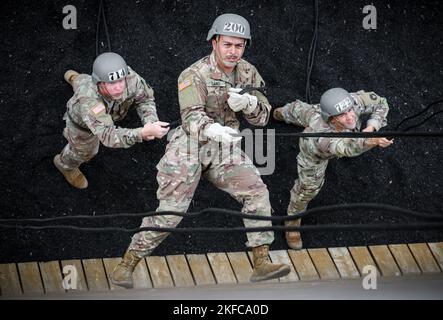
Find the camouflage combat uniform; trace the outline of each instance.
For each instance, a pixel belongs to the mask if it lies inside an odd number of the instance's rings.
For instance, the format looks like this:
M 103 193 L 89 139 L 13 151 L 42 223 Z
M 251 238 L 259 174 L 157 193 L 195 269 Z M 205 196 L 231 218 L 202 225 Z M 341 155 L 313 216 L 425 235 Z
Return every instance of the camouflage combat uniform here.
M 224 145 L 208 140 L 203 131 L 215 122 L 238 130 L 239 124 L 235 112 L 227 105 L 228 89 L 232 87 L 264 86 L 264 82 L 254 66 L 243 60 L 239 61 L 234 71 L 235 75 L 231 78 L 219 69 L 213 53 L 198 61 L 182 72 L 178 80 L 180 109 L 182 124 L 175 132 L 166 148 L 166 153 L 157 165 L 158 172 L 157 179 L 159 186 L 157 194 L 160 203 L 156 211 L 173 211 L 186 212 L 202 175 L 220 189 L 227 192 L 243 205 L 242 212 L 269 216 L 271 212 L 268 189 L 261 179 L 258 171 L 249 158 L 244 154 L 239 145 Z M 135 250 L 142 256 L 148 255 L 169 233 L 143 232 L 134 235 L 129 250 Z M 243 115 L 250 124 L 258 126 L 265 126 L 269 119 L 271 107 L 267 99 L 261 92 L 253 91 L 258 99 L 257 107 L 253 113 Z M 158 216 L 156 217 L 146 217 L 141 226 L 175 227 L 183 218 L 175 216 Z M 248 241 L 246 246 L 251 247 L 273 243 L 273 232 L 247 233 Z M 270 226 L 271 222 L 244 219 L 244 223 L 247 227 Z
M 69 170 L 79 167 L 82 163 L 90 160 L 97 154 L 99 147 L 99 142 L 110 148 L 127 148 L 138 142 L 142 142 L 141 128 L 131 129 L 116 127 L 114 121 L 122 120 L 126 115 L 130 107 L 134 104 L 143 124 L 150 123 L 158 121 L 153 89 L 137 73 L 130 69 L 130 73 L 126 78 L 126 87 L 122 96 L 117 100 L 107 101 L 98 91 L 97 85 L 93 83 L 90 75 L 82 74 L 76 77 L 73 83 L 74 95 L 67 103 L 67 110 L 63 119 L 67 122 L 63 133 L 68 142 L 61 153 L 61 161 L 64 169 Z
M 289 215 L 305 211 L 308 204 L 319 192 L 324 182 L 325 172 L 329 159 L 344 157 L 352 157 L 357 156 L 372 148 L 364 143 L 365 138 L 322 138 L 300 138 L 299 143 L 300 152 L 297 157 L 298 178 L 295 183 L 291 191 L 291 197 L 288 212 Z M 386 99 L 379 96 L 372 92 L 359 91 L 351 94 L 354 101 L 354 110 L 356 114 L 356 128 L 353 130 L 346 129 L 341 132 L 358 132 L 361 128 L 363 115 L 370 115 L 366 126 L 373 126 L 377 131 L 388 123 L 386 119 L 389 109 Z M 305 127 L 304 132 L 334 132 L 336 131 L 332 124 L 325 122 L 322 118 L 320 112 L 320 105 L 311 105 L 297 100 L 284 106 L 282 113 L 285 122 L 289 124 Z

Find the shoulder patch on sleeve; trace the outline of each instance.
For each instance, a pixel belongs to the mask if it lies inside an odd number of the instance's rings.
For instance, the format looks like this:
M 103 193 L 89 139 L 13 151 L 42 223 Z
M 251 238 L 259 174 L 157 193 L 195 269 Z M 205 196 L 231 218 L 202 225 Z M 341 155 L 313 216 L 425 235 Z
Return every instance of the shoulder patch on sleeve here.
M 178 84 L 178 90 L 181 91 L 186 88 L 190 86 L 191 84 L 192 86 L 192 79 L 187 79 L 183 81 Z
M 378 97 L 377 96 L 374 92 L 371 92 L 369 95 L 372 100 L 377 100 Z
M 96 115 L 97 115 L 106 110 L 106 109 L 104 105 L 100 103 L 101 104 L 99 104 L 94 107 L 93 107 L 91 111 Z

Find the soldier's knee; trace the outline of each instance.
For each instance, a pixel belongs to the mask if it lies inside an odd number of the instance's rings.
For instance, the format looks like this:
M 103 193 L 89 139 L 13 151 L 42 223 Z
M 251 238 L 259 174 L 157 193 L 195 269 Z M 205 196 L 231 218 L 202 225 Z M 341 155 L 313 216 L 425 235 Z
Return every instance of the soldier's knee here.
M 182 219 L 183 218 L 179 216 L 167 215 L 161 215 L 157 216 L 152 216 L 144 218 L 142 226 L 147 227 L 167 227 L 172 228 L 179 224 Z M 159 211 L 178 211 L 176 210 L 156 210 Z
M 250 204 L 256 209 L 253 211 L 262 212 L 269 212 L 269 214 L 271 210 L 271 206 L 269 196 L 269 192 L 266 186 L 267 185 L 262 184 L 264 185 L 252 190 L 250 190 L 245 197 L 245 202 Z
M 85 162 L 89 161 L 96 156 L 99 150 L 98 145 L 94 144 L 91 144 L 86 147 L 80 148 L 77 149 L 77 153 L 80 158 Z

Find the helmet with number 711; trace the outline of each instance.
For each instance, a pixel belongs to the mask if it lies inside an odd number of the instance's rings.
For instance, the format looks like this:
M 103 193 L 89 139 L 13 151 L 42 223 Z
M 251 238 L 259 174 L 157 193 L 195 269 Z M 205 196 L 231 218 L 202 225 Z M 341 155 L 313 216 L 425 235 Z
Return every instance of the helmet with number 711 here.
M 99 82 L 105 82 L 109 83 L 118 81 L 125 78 L 129 74 L 129 70 L 127 65 L 124 59 L 119 55 L 115 53 L 111 52 L 107 52 L 98 56 L 95 60 L 93 64 L 92 79 L 95 84 Z
M 240 15 L 227 13 L 229 14 L 223 14 L 219 16 L 215 19 L 211 28 L 208 33 L 207 37 L 207 41 L 212 40 L 214 36 L 219 35 L 231 36 L 236 37 L 243 38 L 247 40 L 247 44 L 250 45 L 251 43 L 251 38 L 250 27 L 248 21 Z

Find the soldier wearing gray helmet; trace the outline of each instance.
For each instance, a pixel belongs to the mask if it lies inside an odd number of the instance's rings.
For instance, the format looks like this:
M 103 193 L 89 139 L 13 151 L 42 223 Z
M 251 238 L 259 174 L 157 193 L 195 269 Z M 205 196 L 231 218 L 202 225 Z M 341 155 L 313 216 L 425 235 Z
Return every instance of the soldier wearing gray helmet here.
M 333 88 L 328 90 L 321 96 L 320 104 L 311 105 L 298 100 L 287 104 L 283 107 L 274 109 L 273 116 L 276 120 L 304 127 L 304 132 L 359 132 L 362 125 L 362 116 L 370 115 L 363 132 L 374 132 L 387 125 L 387 116 L 389 109 L 386 99 L 372 92 L 359 91 L 355 93 L 350 93 L 341 88 Z M 300 152 L 297 157 L 298 178 L 291 191 L 290 203 L 287 210 L 288 215 L 293 215 L 305 211 L 309 202 L 319 193 L 324 181 L 328 160 L 334 158 L 358 156 L 376 146 L 386 148 L 394 142 L 385 138 L 333 138 L 321 137 L 319 138 L 300 138 L 299 143 Z M 286 239 L 289 247 L 296 249 L 302 249 L 302 240 L 299 232 L 286 232 Z M 301 219 L 286 222 L 286 225 L 295 226 L 300 226 Z
M 136 143 L 157 138 L 161 138 L 168 132 L 169 128 L 164 128 L 168 123 L 158 121 L 153 89 L 138 74 L 129 67 L 121 56 L 115 53 L 109 52 L 99 55 L 94 61 L 92 75 L 82 74 L 72 70 L 68 70 L 63 77 L 73 87 L 74 95 L 67 103 L 67 108 L 64 118 L 66 125 L 63 133 L 68 142 L 60 154 L 55 155 L 53 163 L 73 187 L 81 189 L 88 187 L 88 181 L 79 169 L 81 164 L 91 159 L 97 154 L 100 142 L 109 148 L 128 148 Z M 144 127 L 131 129 L 116 127 L 114 122 L 124 119 L 131 105 L 135 107 Z
M 175 132 L 166 148 L 166 153 L 157 166 L 158 172 L 157 179 L 159 186 L 157 194 L 160 203 L 156 211 L 173 211 L 186 212 L 190 204 L 201 177 L 205 178 L 218 188 L 228 193 L 243 205 L 243 213 L 271 216 L 271 208 L 268 191 L 252 161 L 243 153 L 234 134 L 238 133 L 239 123 L 237 116 L 242 115 L 251 125 L 264 126 L 269 121 L 271 107 L 265 96 L 257 91 L 240 95 L 240 89 L 249 86 L 258 87 L 263 86 L 264 82 L 256 68 L 241 58 L 247 44 L 251 42 L 249 23 L 243 17 L 233 14 L 224 14 L 215 19 L 206 39 L 212 43 L 213 52 L 195 63 L 181 73 L 178 80 L 178 92 L 182 124 Z M 169 233 L 149 231 L 135 234 L 129 247 L 120 263 L 113 272 L 112 281 L 116 286 L 133 287 L 132 274 L 136 265 L 143 257 L 148 255 L 167 237 Z M 259 281 L 284 276 L 291 271 L 288 265 L 271 263 L 268 254 L 269 245 L 274 241 L 273 232 L 247 232 L 247 246 L 253 249 L 254 266 L 250 281 Z M 143 219 L 142 227 L 176 227 L 183 217 L 175 216 L 151 216 Z M 245 219 L 244 224 L 249 227 L 271 226 L 271 222 Z

